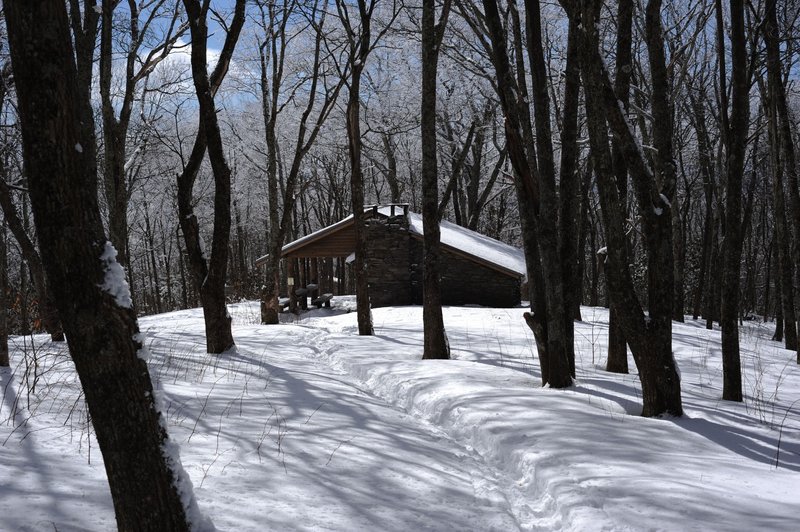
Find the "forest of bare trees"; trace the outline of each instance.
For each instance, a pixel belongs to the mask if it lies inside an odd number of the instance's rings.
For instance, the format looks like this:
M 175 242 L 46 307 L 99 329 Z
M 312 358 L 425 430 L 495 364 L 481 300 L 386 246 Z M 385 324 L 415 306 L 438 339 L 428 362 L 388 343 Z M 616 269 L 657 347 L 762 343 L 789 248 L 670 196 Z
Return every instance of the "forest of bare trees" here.
M 745 319 L 774 323 L 774 340 L 800 355 L 800 190 L 796 149 L 800 116 L 796 49 L 800 4 L 791 0 L 634 1 L 630 0 L 440 0 L 266 0 L 214 2 L 207 0 L 53 0 L 42 2 L 4 1 L 0 46 L 0 176 L 0 365 L 8 365 L 7 336 L 46 332 L 56 341 L 68 340 L 85 387 L 95 425 L 123 418 L 101 383 L 110 375 L 133 375 L 129 390 L 150 390 L 138 351 L 136 316 L 203 306 L 208 353 L 223 354 L 236 344 L 225 302 L 260 298 L 262 323 L 277 324 L 282 292 L 280 250 L 285 243 L 354 214 L 357 239 L 352 285 L 358 295 L 358 331 L 373 334 L 364 258 L 363 205 L 404 202 L 425 218 L 425 359 L 450 357 L 438 293 L 438 220 L 444 219 L 523 248 L 527 263 L 526 324 L 534 334 L 543 385 L 569 388 L 575 377 L 574 320 L 581 320 L 581 305 L 606 305 L 612 313 L 606 370 L 626 374 L 629 349 L 641 380 L 643 416 L 682 415 L 680 375 L 672 353 L 672 321 L 691 319 L 722 328 L 723 399 L 742 401 L 739 326 Z M 129 430 L 139 423 L 152 435 L 151 451 L 166 439 L 148 400 L 137 402 Z M 115 261 L 126 269 L 131 303 L 97 289 Z M 170 486 L 178 470 L 151 452 L 151 475 Z M 186 524 L 172 489 L 160 493 L 163 512 Z M 127 452 L 117 433 L 98 430 L 101 448 Z M 79 353 L 112 350 L 119 359 L 97 364 Z M 144 483 L 112 487 L 115 494 L 158 491 Z M 119 495 L 118 519 L 139 519 Z M 34 28 L 52 28 L 52 38 L 33 38 Z M 89 308 L 106 321 L 86 325 Z
M 800 111 L 796 75 L 799 4 L 791 0 L 727 1 L 517 0 L 366 0 L 184 1 L 54 0 L 37 10 L 23 1 L 5 1 L 0 46 L 0 205 L 4 214 L 0 242 L 0 364 L 8 364 L 6 337 L 47 331 L 54 340 L 80 341 L 67 285 L 98 273 L 59 270 L 64 238 L 75 247 L 74 268 L 109 240 L 127 274 L 133 310 L 116 317 L 133 335 L 136 316 L 203 306 L 208 353 L 223 353 L 236 344 L 225 302 L 260 298 L 262 323 L 278 323 L 281 277 L 280 248 L 288 242 L 354 213 L 357 238 L 352 284 L 358 295 L 359 333 L 373 334 L 364 261 L 363 205 L 406 202 L 425 217 L 425 358 L 449 358 L 438 295 L 438 220 L 445 219 L 523 248 L 526 257 L 530 311 L 525 318 L 534 335 L 543 382 L 553 388 L 570 387 L 575 376 L 574 320 L 581 319 L 580 305 L 607 305 L 611 312 L 607 371 L 626 373 L 629 348 L 641 381 L 644 416 L 682 415 L 680 377 L 672 352 L 672 321 L 690 319 L 722 327 L 723 398 L 742 401 L 738 327 L 746 319 L 774 323 L 774 340 L 798 352 L 800 273 L 800 190 L 796 149 Z M 64 126 L 34 122 L 52 89 L 36 71 L 20 72 L 21 65 L 52 74 L 52 64 L 68 61 L 69 111 L 59 119 L 74 121 L 67 136 L 49 129 L 60 150 L 35 151 L 37 128 Z M 79 185 L 90 195 L 82 222 L 95 240 L 82 249 L 59 209 L 60 195 Z M 57 58 L 52 42 L 29 40 L 30 25 L 58 24 L 69 53 Z M 107 337 L 104 341 L 135 363 L 136 343 Z M 265 267 L 254 262 L 268 254 Z

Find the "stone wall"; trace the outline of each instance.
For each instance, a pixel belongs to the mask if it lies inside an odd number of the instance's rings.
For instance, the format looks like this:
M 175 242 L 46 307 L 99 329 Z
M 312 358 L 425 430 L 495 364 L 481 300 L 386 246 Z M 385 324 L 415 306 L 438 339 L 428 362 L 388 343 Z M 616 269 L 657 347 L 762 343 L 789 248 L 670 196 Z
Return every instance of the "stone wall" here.
M 387 219 L 376 218 L 368 221 L 367 233 L 368 245 L 367 263 L 371 302 L 373 307 L 422 303 L 422 242 L 409 234 L 407 221 L 402 215 Z M 443 250 L 442 285 L 442 300 L 445 305 L 461 305 L 472 304 L 493 307 L 508 307 L 520 305 L 520 280 Z
M 396 216 L 385 219 L 381 218 L 375 218 L 367 220 L 367 270 L 370 289 L 370 299 L 373 307 L 377 307 L 412 304 L 410 261 L 410 237 L 407 220 L 404 216 Z
M 445 266 L 442 270 L 441 287 L 443 304 L 457 306 L 471 304 L 493 307 L 512 307 L 520 304 L 520 280 L 445 251 L 443 255 Z

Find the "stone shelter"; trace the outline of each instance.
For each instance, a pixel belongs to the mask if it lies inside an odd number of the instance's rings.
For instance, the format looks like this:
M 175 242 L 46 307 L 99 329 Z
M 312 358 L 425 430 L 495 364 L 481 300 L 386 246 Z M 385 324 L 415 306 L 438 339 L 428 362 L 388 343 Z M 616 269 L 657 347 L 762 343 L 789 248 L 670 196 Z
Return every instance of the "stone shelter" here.
M 446 305 L 478 305 L 494 307 L 511 307 L 521 303 L 521 285 L 525 276 L 525 262 L 522 250 L 452 223 L 444 221 L 440 223 L 443 266 L 441 283 L 442 303 Z M 372 307 L 417 304 L 422 304 L 423 223 L 421 215 L 409 211 L 407 203 L 365 207 L 367 238 L 367 267 Z M 355 233 L 352 215 L 338 222 L 285 245 L 281 251 L 286 263 L 287 285 L 301 288 L 310 286 L 319 293 L 341 294 L 353 292 L 349 265 L 354 257 Z M 264 256 L 256 264 L 263 262 Z

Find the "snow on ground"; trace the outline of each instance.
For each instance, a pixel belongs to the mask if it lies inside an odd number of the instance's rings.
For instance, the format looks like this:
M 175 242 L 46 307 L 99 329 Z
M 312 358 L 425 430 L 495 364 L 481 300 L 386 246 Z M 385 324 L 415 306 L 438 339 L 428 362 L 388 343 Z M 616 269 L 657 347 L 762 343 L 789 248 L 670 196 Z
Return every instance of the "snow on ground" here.
M 421 307 L 398 307 L 373 310 L 376 337 L 358 337 L 352 301 L 335 297 L 334 310 L 314 310 L 279 326 L 259 326 L 257 303 L 232 304 L 237 352 L 222 356 L 205 355 L 201 313 L 198 309 L 142 318 L 153 377 L 165 400 L 165 414 L 202 507 L 220 530 L 707 530 L 795 530 L 800 501 L 800 371 L 792 354 L 769 340 L 770 327 L 746 323 L 742 338 L 746 403 L 721 402 L 720 334 L 692 322 L 674 325 L 675 353 L 682 372 L 685 417 L 659 420 L 638 418 L 640 387 L 636 375 L 612 375 L 602 371 L 607 337 L 607 311 L 583 307 L 583 322 L 576 325 L 578 384 L 568 391 L 542 389 L 532 339 L 522 320 L 523 309 L 446 308 L 444 313 L 454 361 L 421 361 Z M 0 411 L 0 530 L 109 530 L 115 525 L 100 453 L 89 431 L 77 381 L 64 349 L 39 338 L 13 338 L 12 370 L 0 371 L 3 399 Z

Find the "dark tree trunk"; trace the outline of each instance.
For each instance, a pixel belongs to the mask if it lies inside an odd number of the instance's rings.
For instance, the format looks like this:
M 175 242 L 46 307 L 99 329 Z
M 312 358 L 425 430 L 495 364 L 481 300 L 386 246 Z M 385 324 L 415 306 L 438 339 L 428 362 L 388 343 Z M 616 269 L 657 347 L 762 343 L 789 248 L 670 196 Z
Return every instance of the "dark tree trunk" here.
M 565 333 L 565 345 L 570 367 L 570 375 L 575 378 L 574 319 L 580 320 L 580 305 L 582 297 L 582 270 L 578 256 L 582 251 L 580 212 L 583 190 L 578 169 L 578 148 L 577 143 L 579 131 L 578 120 L 580 85 L 580 75 L 577 28 L 570 26 L 568 32 L 567 54 L 565 71 L 564 110 L 560 140 L 561 144 L 559 191 L 559 237 L 560 255 L 563 266 L 563 286 Z M 540 42 L 538 46 L 543 70 L 543 53 Z M 538 4 L 538 0 L 531 3 Z
M 749 97 L 748 64 L 744 23 L 744 0 L 730 0 L 731 26 L 731 50 L 732 94 L 730 125 L 723 131 L 726 138 L 726 192 L 725 236 L 722 261 L 721 311 L 723 378 L 723 399 L 742 402 L 741 366 L 739 348 L 739 331 L 738 327 L 740 275 L 742 242 L 742 186 L 745 151 L 748 134 L 749 110 Z M 721 66 L 720 77 L 724 78 L 726 74 Z M 720 48 L 719 54 L 724 56 L 724 48 Z M 716 5 L 721 10 L 721 2 Z
M 451 198 L 457 225 L 464 225 L 465 223 L 461 213 L 461 207 L 459 201 L 457 189 L 470 149 L 474 144 L 476 136 L 475 134 L 479 124 L 477 120 L 473 120 L 468 131 L 467 138 L 461 148 L 457 153 L 455 147 L 456 139 L 450 124 L 445 124 L 446 138 L 452 145 L 451 154 L 450 178 L 438 206 L 438 219 L 441 220 L 444 216 L 446 207 Z
M 179 273 L 181 286 L 181 309 L 185 309 L 189 308 L 189 289 L 187 284 L 184 260 L 184 253 L 180 245 L 181 236 L 180 235 L 180 225 L 176 230 L 176 240 L 179 269 Z
M 767 46 L 767 64 L 770 92 L 777 117 L 778 137 L 785 166 L 788 185 L 789 202 L 792 224 L 794 231 L 794 239 L 791 254 L 796 269 L 795 274 L 798 278 L 789 280 L 800 283 L 800 185 L 798 185 L 798 170 L 791 123 L 787 104 L 780 57 L 780 46 L 779 29 L 776 10 L 777 0 L 768 0 L 766 4 L 766 17 L 765 38 Z M 797 363 L 800 364 L 800 342 L 797 338 L 798 334 L 797 325 L 790 323 L 785 314 L 784 319 L 788 349 L 789 335 L 789 328 L 793 329 L 797 353 Z M 786 294 L 791 298 L 795 296 L 795 283 L 789 281 L 788 286 L 784 281 L 782 292 Z M 788 241 L 789 231 L 786 231 Z
M 41 258 L 27 232 L 12 201 L 11 192 L 4 179 L 5 173 L 5 165 L 0 162 L 0 206 L 3 211 L 5 220 L 18 243 L 24 259 L 28 266 L 39 303 L 39 312 L 44 328 L 51 337 L 52 341 L 65 341 L 61 323 L 51 294 L 47 287 L 44 270 Z M 22 272 L 24 278 L 25 272 Z
M 422 38 L 421 115 L 420 113 L 422 155 L 423 247 L 423 310 L 424 342 L 423 359 L 450 359 L 450 351 L 443 320 L 440 282 L 442 257 L 441 253 L 438 199 L 437 143 L 436 132 L 436 91 L 439 50 L 450 10 L 450 0 L 444 0 L 440 21 L 436 23 L 435 0 L 423 0 L 421 22 Z
M 82 9 L 80 0 L 69 0 L 70 11 L 69 17 L 75 48 L 75 59 L 77 71 L 77 88 L 79 100 L 79 110 L 84 140 L 82 144 L 83 150 L 87 157 L 89 168 L 93 175 L 97 175 L 97 146 L 94 111 L 92 104 L 92 96 L 94 77 L 95 60 L 94 56 L 97 46 L 97 34 L 101 13 L 94 9 L 94 3 L 85 2 Z
M 351 74 L 346 119 L 348 138 L 348 147 L 351 170 L 351 205 L 354 219 L 355 241 L 355 252 L 354 271 L 357 306 L 357 320 L 360 335 L 370 335 L 374 334 L 370 304 L 366 256 L 367 250 L 364 206 L 364 187 L 361 149 L 362 145 L 360 122 L 360 92 L 361 76 L 371 47 L 371 18 L 372 12 L 367 10 L 366 0 L 358 0 L 358 6 L 361 29 L 360 36 L 351 35 L 350 50 L 350 64 Z
M 170 240 L 170 235 L 163 230 L 163 225 L 161 226 L 162 240 L 162 253 L 163 253 L 165 269 L 164 268 L 165 278 L 165 283 L 167 292 L 166 299 L 167 297 L 166 307 L 167 311 L 171 311 L 176 310 L 175 301 L 172 284 L 172 244 Z
M 398 176 L 396 150 L 391 135 L 387 133 L 383 133 L 381 136 L 384 148 L 384 152 L 387 159 L 387 171 L 386 176 L 390 189 L 391 203 L 401 203 L 401 194 Z
M 155 306 L 155 311 L 159 314 L 163 312 L 160 288 L 159 270 L 160 270 L 158 262 L 156 258 L 154 235 L 150 220 L 148 204 L 145 200 L 143 203 L 144 210 L 145 230 L 145 240 L 150 261 L 150 267 L 152 270 L 150 277 L 153 285 L 153 299 Z
M 646 11 L 646 38 L 653 86 L 652 107 L 655 122 L 666 125 L 660 130 L 656 129 L 653 141 L 658 152 L 655 174 L 650 171 L 620 105 L 599 52 L 599 38 L 597 24 L 601 2 L 582 4 L 580 12 L 568 2 L 562 2 L 572 17 L 581 16 L 581 64 L 585 90 L 591 147 L 597 174 L 608 247 L 607 282 L 639 372 L 642 388 L 643 416 L 682 415 L 680 379 L 671 349 L 672 276 L 673 272 L 671 233 L 670 201 L 675 191 L 675 167 L 672 158 L 671 133 L 665 62 L 660 16 L 660 1 L 649 2 Z M 606 120 L 619 140 L 632 177 L 647 245 L 649 313 L 646 319 L 636 295 L 625 256 L 626 238 L 623 225 L 624 216 L 615 179 L 613 175 Z
M 617 97 L 627 111 L 629 105 L 630 88 L 633 72 L 632 45 L 632 25 L 634 5 L 633 0 L 619 0 L 617 13 L 618 23 L 616 54 L 616 69 L 614 87 Z M 606 370 L 615 373 L 628 373 L 627 346 L 623 329 L 620 325 L 620 317 L 615 304 L 612 299 L 609 303 L 609 328 L 608 355 Z M 627 210 L 628 196 L 628 170 L 619 137 L 612 137 L 612 165 L 623 211 Z M 630 253 L 627 238 L 623 260 L 627 262 Z
M 595 307 L 599 305 L 599 280 L 602 267 L 601 260 L 605 260 L 605 255 L 597 255 L 597 232 L 596 221 L 592 218 L 589 223 L 589 243 L 592 254 L 590 277 L 590 294 L 589 305 Z
M 776 308 L 775 325 L 775 330 L 773 335 L 771 339 L 777 342 L 782 342 L 784 337 L 784 327 L 782 311 L 782 308 L 779 304 Z M 776 288 L 780 294 L 780 280 L 776 276 Z
M 710 155 L 711 145 L 706 126 L 706 117 L 702 102 L 705 89 L 699 88 L 700 93 L 697 97 L 690 91 L 689 97 L 692 110 L 691 120 L 697 136 L 698 144 L 698 156 L 700 160 L 700 171 L 703 181 L 703 188 L 705 203 L 705 210 L 703 228 L 702 250 L 697 283 L 694 291 L 693 314 L 693 319 L 697 319 L 701 315 L 703 301 L 709 299 L 708 293 L 712 290 L 713 284 L 710 280 L 711 276 L 711 263 L 714 233 L 714 214 L 713 199 L 715 187 L 714 170 Z
M 765 262 L 766 268 L 764 284 L 764 289 L 765 291 L 762 303 L 762 319 L 763 323 L 767 323 L 770 321 L 770 317 L 772 290 L 772 281 L 773 269 L 775 261 L 775 238 L 773 234 L 766 252 Z
M 109 236 L 118 253 L 118 261 L 127 269 L 129 265 L 129 229 L 127 213 L 130 195 L 126 163 L 129 128 L 137 84 L 153 70 L 157 64 L 166 58 L 180 35 L 185 31 L 185 26 L 177 24 L 179 11 L 174 9 L 171 22 L 163 22 L 164 40 L 158 43 L 150 42 L 153 36 L 148 33 L 155 12 L 148 14 L 144 23 L 140 28 L 140 17 L 143 11 L 149 9 L 157 11 L 163 2 L 139 3 L 129 1 L 123 14 L 127 19 L 124 33 L 114 27 L 115 11 L 121 2 L 117 0 L 102 0 L 100 32 L 99 63 L 99 89 L 101 100 L 104 145 L 103 178 L 108 216 Z M 119 55 L 119 48 L 125 49 L 125 67 L 119 83 L 120 89 L 112 98 L 112 65 L 115 55 Z M 94 6 L 87 3 L 85 11 L 94 11 Z M 149 53 L 141 53 L 145 44 L 150 47 Z M 123 45 L 117 41 L 126 32 Z M 86 51 L 90 57 L 92 52 Z
M 674 278 L 674 287 L 673 302 L 672 319 L 678 322 L 684 322 L 685 301 L 684 278 L 685 256 L 685 246 L 683 228 L 683 221 L 681 217 L 681 210 L 677 192 L 672 203 L 672 222 L 673 244 L 674 270 L 673 274 Z
M 262 115 L 265 126 L 265 137 L 267 149 L 267 197 L 269 217 L 268 257 L 265 266 L 265 277 L 261 295 L 261 324 L 279 324 L 280 307 L 278 299 L 280 291 L 280 252 L 283 242 L 280 232 L 282 226 L 279 208 L 279 197 L 276 126 L 277 120 L 277 105 L 279 77 L 279 63 L 276 30 L 276 4 L 270 3 L 268 9 L 269 22 L 263 18 L 263 6 L 262 8 L 262 21 L 266 35 L 273 38 L 266 41 L 259 47 L 260 61 L 260 83 L 262 102 Z M 268 68 L 270 52 L 273 56 L 272 65 L 272 76 L 269 75 Z
M 563 253 L 573 258 L 574 234 L 568 237 L 565 246 L 561 245 L 559 231 L 559 205 L 557 197 L 547 73 L 542 42 L 539 0 L 526 0 L 528 54 L 531 66 L 532 91 L 537 152 L 539 193 L 538 232 L 542 265 L 545 281 L 545 294 L 547 306 L 546 323 L 550 372 L 549 385 L 555 389 L 571 386 L 574 375 L 574 322 L 567 310 L 572 300 L 566 297 L 564 288 L 567 275 L 573 275 L 574 267 L 565 267 Z M 568 126 L 567 145 L 562 147 L 568 160 L 565 172 L 572 175 L 561 175 L 566 179 L 570 194 L 574 195 L 578 193 L 571 154 L 577 133 Z M 574 200 L 569 197 L 566 201 L 569 218 L 564 223 L 574 232 Z M 569 97 L 577 101 L 574 71 L 568 85 Z
M 121 278 L 124 274 L 103 231 L 97 199 L 97 176 L 86 152 L 75 148 L 86 141 L 80 119 L 80 95 L 64 1 L 44 0 L 39 2 L 7 1 L 4 7 L 17 86 L 25 163 L 29 174 L 30 194 L 47 280 L 56 300 L 104 460 L 119 530 L 189 530 L 193 519 L 200 518 L 193 496 L 185 507 L 180 496 L 192 493 L 190 486 L 160 420 L 146 362 L 138 356 L 141 345 L 127 286 Z
M 712 275 L 709 270 L 709 285 L 706 290 L 705 308 L 706 330 L 712 330 L 714 321 L 719 322 L 720 296 L 720 289 L 719 270 L 717 270 L 717 275 Z M 712 236 L 711 265 L 718 265 L 720 260 L 720 253 L 721 253 L 718 234 L 720 230 L 720 225 L 719 218 L 722 214 L 716 211 L 713 223 Z
M 26 229 L 28 224 L 21 219 L 12 199 L 12 192 L 6 181 L 8 176 L 5 155 L 0 157 L 0 209 L 2 209 L 5 220 L 18 243 L 24 260 L 28 265 L 37 295 L 39 315 L 45 330 L 51 337 L 52 341 L 64 342 L 64 336 L 60 320 L 51 294 L 47 289 L 44 271 L 40 256 Z M 5 106 L 7 94 L 7 88 L 13 84 L 10 79 L 11 71 L 11 65 L 7 63 L 2 70 L 0 84 L 0 108 Z
M 364 189 L 361 162 L 360 103 L 359 95 L 361 67 L 355 66 L 351 78 L 350 95 L 347 108 L 347 120 L 348 142 L 351 166 L 351 206 L 353 211 L 355 235 L 355 252 L 354 271 L 357 306 L 357 321 L 360 335 L 370 335 L 374 334 L 370 304 L 366 256 L 366 234 L 364 206 Z
M 7 254 L 6 233 L 5 224 L 0 224 L 0 367 L 8 367 L 10 364 L 8 342 L 8 310 L 9 306 L 8 295 L 8 273 Z
M 219 354 L 234 346 L 231 328 L 231 318 L 227 311 L 224 290 L 225 286 L 231 222 L 230 193 L 231 189 L 230 170 L 225 160 L 223 146 L 215 108 L 214 95 L 226 73 L 245 18 L 244 0 L 237 0 L 234 15 L 217 64 L 211 76 L 207 74 L 206 57 L 207 35 L 206 10 L 195 0 L 183 0 L 189 17 L 192 40 L 192 74 L 198 99 L 200 116 L 200 126 L 191 154 L 184 170 L 178 177 L 178 206 L 181 227 L 187 247 L 187 256 L 204 312 L 207 352 Z M 204 256 L 198 221 L 192 206 L 192 189 L 207 148 L 214 178 L 214 222 L 211 254 L 208 260 Z
M 537 176 L 535 149 L 525 141 L 530 126 L 526 100 L 522 95 L 524 70 L 521 64 L 517 65 L 519 82 L 513 77 L 506 47 L 506 33 L 502 25 L 496 2 L 492 0 L 483 0 L 485 19 L 492 45 L 492 59 L 497 75 L 497 89 L 505 117 L 506 141 L 514 173 L 522 225 L 524 249 L 527 263 L 529 284 L 533 287 L 532 296 L 533 314 L 527 313 L 523 316 L 534 334 L 540 358 L 543 383 L 555 388 L 570 386 L 572 382 L 571 367 L 565 344 L 565 302 L 563 298 L 563 274 L 558 253 L 557 214 L 552 149 L 544 155 L 538 163 L 549 164 L 549 176 Z M 542 143 L 550 143 L 549 123 L 537 120 L 537 127 L 547 134 L 537 140 Z M 533 75 L 544 82 L 544 77 L 540 72 Z M 534 98 L 541 98 L 536 85 Z M 518 23 L 513 30 L 518 34 Z M 514 7 L 512 15 L 518 18 Z M 517 50 L 518 63 L 520 54 Z
M 770 102 L 769 123 L 769 136 L 772 173 L 773 177 L 772 181 L 774 208 L 775 241 L 777 249 L 777 259 L 776 264 L 781 287 L 790 287 L 780 291 L 779 297 L 785 332 L 785 349 L 797 350 L 796 318 L 793 294 L 793 271 L 794 267 L 790 254 L 790 233 L 787 226 L 783 179 L 783 169 L 779 149 L 776 107 L 773 95 Z
M 231 172 L 225 158 L 213 95 L 207 72 L 207 59 L 206 55 L 207 37 L 206 12 L 202 10 L 199 2 L 185 0 L 192 41 L 192 73 L 200 111 L 202 127 L 214 179 L 214 223 L 212 241 L 212 248 L 205 279 L 199 284 L 201 297 L 203 303 L 208 353 L 222 353 L 234 345 L 231 329 L 231 318 L 227 311 L 225 297 L 225 287 L 229 247 L 231 220 Z M 244 1 L 238 0 L 236 9 L 244 12 Z

